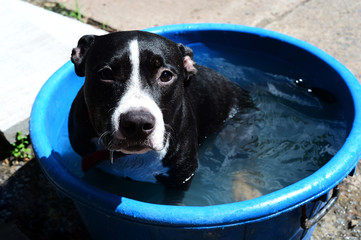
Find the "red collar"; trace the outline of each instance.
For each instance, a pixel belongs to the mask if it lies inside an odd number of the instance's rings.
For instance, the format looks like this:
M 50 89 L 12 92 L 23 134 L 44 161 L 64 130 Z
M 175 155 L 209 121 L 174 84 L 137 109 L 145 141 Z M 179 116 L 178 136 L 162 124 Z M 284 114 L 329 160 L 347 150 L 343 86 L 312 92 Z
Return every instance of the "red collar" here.
M 108 150 L 102 150 L 100 151 L 94 152 L 82 158 L 81 166 L 83 171 L 84 172 L 88 171 L 91 168 L 104 161 L 109 159 L 110 154 Z

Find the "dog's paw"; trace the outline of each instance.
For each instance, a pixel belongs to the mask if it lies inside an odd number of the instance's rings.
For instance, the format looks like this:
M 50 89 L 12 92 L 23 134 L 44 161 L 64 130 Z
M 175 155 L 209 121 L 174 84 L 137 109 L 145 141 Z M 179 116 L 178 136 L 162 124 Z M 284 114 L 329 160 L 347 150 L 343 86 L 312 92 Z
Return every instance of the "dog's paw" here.
M 234 200 L 237 201 L 242 201 L 251 199 L 256 198 L 262 196 L 262 193 L 256 188 L 247 183 L 247 175 L 250 173 L 246 173 L 242 171 L 240 171 L 236 173 L 233 183 L 233 190 Z

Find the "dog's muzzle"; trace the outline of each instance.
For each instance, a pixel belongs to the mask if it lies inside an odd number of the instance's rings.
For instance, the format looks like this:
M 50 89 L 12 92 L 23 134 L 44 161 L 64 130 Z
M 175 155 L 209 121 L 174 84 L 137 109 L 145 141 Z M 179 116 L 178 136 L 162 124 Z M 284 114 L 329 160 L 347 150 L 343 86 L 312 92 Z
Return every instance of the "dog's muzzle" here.
M 118 128 L 114 136 L 116 144 L 112 146 L 119 149 L 115 149 L 122 152 L 126 154 L 141 154 L 153 149 L 154 147 L 151 138 L 151 136 L 155 129 L 156 125 L 156 120 L 154 116 L 149 112 L 145 110 L 134 110 L 121 114 L 119 117 L 119 123 Z
M 145 139 L 153 132 L 155 125 L 155 117 L 150 113 L 146 111 L 131 111 L 126 113 L 119 116 L 119 129 L 117 132 L 117 138 L 122 139 L 126 139 L 136 141 L 140 140 Z

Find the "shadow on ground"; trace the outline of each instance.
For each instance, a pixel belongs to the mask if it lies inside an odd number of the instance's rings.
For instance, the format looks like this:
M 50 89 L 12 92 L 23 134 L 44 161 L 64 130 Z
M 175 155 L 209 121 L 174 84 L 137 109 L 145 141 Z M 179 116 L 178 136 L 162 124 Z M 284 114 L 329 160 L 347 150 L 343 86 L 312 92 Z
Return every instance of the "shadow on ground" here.
M 8 179 L 0 186 L 0 220 L 3 226 L 8 226 L 7 231 L 20 232 L 29 239 L 60 239 L 64 240 L 73 239 L 90 239 L 72 201 L 69 199 L 59 197 L 55 189 L 48 181 L 42 172 L 37 161 L 33 159 L 19 169 Z

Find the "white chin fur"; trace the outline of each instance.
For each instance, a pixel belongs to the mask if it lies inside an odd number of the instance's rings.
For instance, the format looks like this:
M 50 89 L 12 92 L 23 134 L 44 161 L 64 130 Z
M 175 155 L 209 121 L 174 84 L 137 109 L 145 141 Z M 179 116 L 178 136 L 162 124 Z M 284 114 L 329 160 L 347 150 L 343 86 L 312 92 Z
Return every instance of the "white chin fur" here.
M 139 151 L 129 151 L 125 149 L 120 149 L 120 153 L 121 152 L 125 154 L 144 154 L 153 149 L 148 148 L 144 148 L 146 149 L 143 149 Z

